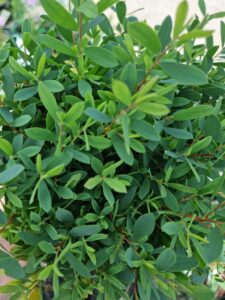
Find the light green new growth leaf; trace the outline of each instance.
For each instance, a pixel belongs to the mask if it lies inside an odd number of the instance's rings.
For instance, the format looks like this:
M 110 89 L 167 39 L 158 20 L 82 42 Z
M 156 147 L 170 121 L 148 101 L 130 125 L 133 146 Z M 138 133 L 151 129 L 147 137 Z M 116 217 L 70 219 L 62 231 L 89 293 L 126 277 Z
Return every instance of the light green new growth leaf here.
M 77 24 L 74 20 L 73 16 L 57 1 L 55 0 L 40 0 L 41 4 L 51 20 L 64 28 L 71 30 L 77 30 Z
M 9 141 L 5 139 L 0 137 L 0 148 L 6 155 L 10 157 L 12 154 L 13 156 L 13 150 L 12 146 Z
M 79 8 L 79 11 L 83 13 L 83 14 L 89 18 L 93 18 L 97 17 L 98 13 L 98 8 L 95 3 L 91 0 L 86 0 L 82 2 Z
M 202 38 L 206 38 L 211 36 L 213 32 L 213 30 L 203 30 L 198 29 L 191 31 L 182 35 L 179 37 L 179 41 L 178 43 L 179 45 L 193 39 Z
M 131 104 L 132 100 L 132 96 L 130 91 L 128 87 L 124 82 L 116 80 L 113 80 L 112 87 L 113 92 L 117 99 L 124 104 L 128 106 Z
M 128 24 L 128 32 L 131 38 L 136 42 L 142 46 L 145 47 L 151 51 L 155 53 L 159 53 L 161 49 L 161 44 L 158 36 L 156 32 L 149 26 L 146 23 L 142 22 L 132 22 Z
M 191 120 L 205 117 L 213 114 L 214 112 L 214 108 L 210 105 L 197 105 L 199 106 L 194 106 L 190 108 L 184 109 L 177 112 L 173 115 L 174 119 L 174 120 L 179 121 Z
M 82 116 L 84 109 L 84 103 L 82 102 L 77 102 L 79 103 L 75 103 L 69 110 L 65 115 L 63 119 L 64 122 L 73 122 L 77 120 Z
M 150 115 L 159 117 L 167 115 L 169 112 L 169 108 L 166 106 L 162 104 L 146 102 L 139 104 L 138 107 L 141 111 L 145 113 Z
M 185 0 L 179 4 L 176 14 L 175 21 L 175 23 L 173 33 L 173 37 L 176 38 L 178 37 L 180 33 L 184 30 L 184 24 L 185 24 L 188 12 L 188 2 Z
M 197 153 L 202 150 L 204 149 L 208 149 L 207 148 L 210 144 L 212 141 L 212 137 L 210 136 L 208 136 L 192 145 L 191 149 L 191 153 Z
M 104 181 L 113 191 L 120 193 L 126 193 L 127 191 L 126 186 L 120 179 L 116 178 L 105 178 Z
M 87 179 L 89 180 L 84 184 L 84 187 L 90 190 L 95 188 L 98 184 L 102 182 L 103 179 L 98 175 L 92 178 Z

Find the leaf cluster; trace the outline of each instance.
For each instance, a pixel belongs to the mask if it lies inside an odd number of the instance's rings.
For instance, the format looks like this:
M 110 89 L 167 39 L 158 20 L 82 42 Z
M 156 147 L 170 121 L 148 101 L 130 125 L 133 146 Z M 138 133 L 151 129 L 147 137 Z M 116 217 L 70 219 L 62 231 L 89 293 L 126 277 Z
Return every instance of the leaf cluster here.
M 187 19 L 188 4 L 185 0 L 180 3 L 174 20 L 169 16 L 158 26 L 152 28 L 147 24 L 127 15 L 125 2 L 116 0 L 99 0 L 97 4 L 90 0 L 72 0 L 69 11 L 55 0 L 40 0 L 47 14 L 43 16 L 44 24 L 37 32 L 28 20 L 24 21 L 22 34 L 23 46 L 19 46 L 11 36 L 0 50 L 0 71 L 2 93 L 0 107 L 0 197 L 5 199 L 4 208 L 0 213 L 1 233 L 13 246 L 10 254 L 0 250 L 0 265 L 15 281 L 0 289 L 1 293 L 11 294 L 11 299 L 41 299 L 40 290 L 52 285 L 52 299 L 86 299 L 93 295 L 97 300 L 140 299 L 175 299 L 180 291 L 197 300 L 215 299 L 213 293 L 204 284 L 212 263 L 217 262 L 218 270 L 224 261 L 223 253 L 225 212 L 225 177 L 224 173 L 225 137 L 224 101 L 225 93 L 224 51 L 214 44 L 212 31 L 203 29 L 211 19 L 224 17 L 224 12 L 212 15 L 208 14 L 203 0 L 198 2 L 203 16 Z M 104 11 L 113 5 L 118 22 L 115 30 L 111 24 Z M 225 25 L 221 22 L 221 39 L 223 48 L 225 39 Z M 27 262 L 24 268 L 19 265 L 20 260 Z

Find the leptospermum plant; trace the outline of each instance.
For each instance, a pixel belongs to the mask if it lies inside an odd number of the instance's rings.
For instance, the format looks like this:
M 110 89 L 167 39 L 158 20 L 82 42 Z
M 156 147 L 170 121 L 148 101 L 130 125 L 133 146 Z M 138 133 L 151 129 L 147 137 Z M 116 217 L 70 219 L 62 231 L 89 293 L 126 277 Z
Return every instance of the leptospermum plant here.
M 10 253 L 3 248 L 0 252 L 0 267 L 15 280 L 0 289 L 1 293 L 11 294 L 10 299 L 42 299 L 43 291 L 48 290 L 51 299 L 95 299 L 99 300 L 138 299 L 177 299 L 178 293 L 183 293 L 196 300 L 214 299 L 214 293 L 204 284 L 210 271 L 215 265 L 218 282 L 224 265 L 223 239 L 225 231 L 225 183 L 224 162 L 225 149 L 224 88 L 225 76 L 223 51 L 213 43 L 212 32 L 203 28 L 211 19 L 225 17 L 225 12 L 211 15 L 207 13 L 204 1 L 199 1 L 201 16 L 188 19 L 188 4 L 185 0 L 180 3 L 174 20 L 169 16 L 155 29 L 133 17 L 126 17 L 126 6 L 124 2 L 115 0 L 85 1 L 73 0 L 67 10 L 55 0 L 41 0 L 49 30 L 46 34 L 36 34 L 27 20 L 23 26 L 23 47 L 18 47 L 13 39 L 9 39 L 0 49 L 1 84 L 4 94 L 1 98 L 0 116 L 1 128 L 0 146 L 1 152 L 0 193 L 3 207 L 0 213 L 1 235 L 13 245 Z M 113 6 L 119 23 L 115 31 L 104 13 L 106 9 Z M 225 24 L 221 22 L 222 47 L 225 41 Z

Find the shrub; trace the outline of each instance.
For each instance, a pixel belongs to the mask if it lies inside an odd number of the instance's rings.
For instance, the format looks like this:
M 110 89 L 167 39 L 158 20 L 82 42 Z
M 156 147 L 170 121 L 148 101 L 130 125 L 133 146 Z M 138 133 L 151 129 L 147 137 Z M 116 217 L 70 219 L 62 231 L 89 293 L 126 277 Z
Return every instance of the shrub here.
M 125 2 L 114 0 L 109 1 L 101 0 L 96 5 L 90 0 L 82 1 L 72 0 L 71 13 L 54 0 L 40 0 L 47 14 L 44 18 L 50 25 L 47 34 L 38 34 L 31 30 L 31 24 L 26 20 L 23 26 L 23 47 L 18 47 L 13 39 L 9 39 L 0 50 L 2 87 L 4 94 L 1 99 L 0 116 L 2 128 L 0 142 L 1 156 L 0 189 L 1 197 L 5 197 L 4 210 L 0 210 L 1 233 L 13 246 L 10 253 L 1 249 L 0 254 L 0 266 L 10 276 L 17 280 L 0 289 L 2 293 L 10 293 L 12 299 L 41 299 L 40 289 L 52 288 L 51 299 L 85 299 L 92 295 L 96 299 L 116 300 L 121 299 L 176 299 L 178 293 L 184 293 L 196 300 L 214 299 L 213 292 L 204 285 L 211 267 L 216 261 L 218 281 L 223 268 L 222 258 L 225 213 L 224 204 L 225 191 L 224 156 L 225 127 L 223 98 L 225 93 L 224 84 L 225 78 L 223 54 L 213 42 L 212 31 L 205 30 L 204 26 L 212 19 L 223 17 L 224 13 L 208 15 L 203 1 L 198 1 L 203 15 L 187 21 L 188 3 L 182 0 L 177 10 L 174 25 L 170 16 L 154 29 L 132 17 L 126 17 Z M 119 23 L 115 31 L 104 13 L 106 9 L 114 4 Z M 221 22 L 222 47 L 225 40 L 225 24 Z M 25 267 L 20 266 L 19 261 L 26 261 Z

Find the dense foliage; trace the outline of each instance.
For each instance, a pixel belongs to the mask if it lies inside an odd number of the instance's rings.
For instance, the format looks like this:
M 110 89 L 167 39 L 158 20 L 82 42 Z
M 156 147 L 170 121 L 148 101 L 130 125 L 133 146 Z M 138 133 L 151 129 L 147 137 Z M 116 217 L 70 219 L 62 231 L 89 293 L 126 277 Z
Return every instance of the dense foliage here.
M 225 187 L 224 160 L 225 150 L 224 89 L 225 77 L 223 51 L 213 43 L 212 32 L 203 28 L 211 19 L 225 17 L 224 12 L 212 15 L 207 14 L 204 1 L 199 1 L 202 16 L 187 20 L 188 5 L 186 1 L 180 2 L 174 22 L 169 16 L 154 29 L 132 17 L 126 17 L 126 3 L 115 0 L 99 0 L 97 4 L 89 0 L 72 0 L 69 12 L 55 0 L 40 0 L 47 14 L 44 18 L 50 29 L 44 34 L 35 33 L 29 21 L 23 23 L 23 47 L 19 47 L 11 37 L 0 49 L 1 86 L 4 92 L 1 97 L 0 116 L 1 133 L 0 142 L 0 194 L 4 209 L 0 211 L 1 235 L 13 245 L 11 252 L 0 250 L 0 267 L 15 280 L 0 290 L 11 295 L 11 299 L 41 299 L 41 290 L 50 290 L 51 299 L 85 299 L 92 295 L 98 300 L 139 299 L 176 299 L 178 293 L 184 293 L 196 300 L 214 299 L 214 294 L 205 284 L 210 269 L 216 265 L 218 283 L 224 268 L 223 238 L 225 230 Z M 104 13 L 106 9 L 113 5 L 118 18 L 118 25 L 115 31 Z M 221 40 L 223 48 L 225 40 L 225 24 L 221 21 Z M 19 261 L 25 261 L 25 267 L 20 266 Z

